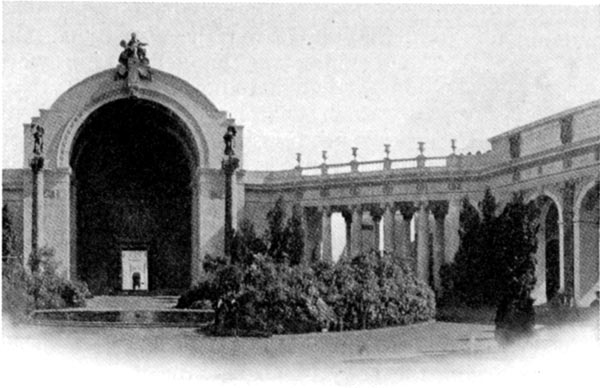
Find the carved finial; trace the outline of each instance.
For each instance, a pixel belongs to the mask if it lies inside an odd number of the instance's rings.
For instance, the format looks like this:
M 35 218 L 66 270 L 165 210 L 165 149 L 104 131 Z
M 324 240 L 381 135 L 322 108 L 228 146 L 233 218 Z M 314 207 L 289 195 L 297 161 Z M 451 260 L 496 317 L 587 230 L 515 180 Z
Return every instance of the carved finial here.
M 384 144 L 384 151 L 386 155 L 385 159 L 389 159 L 390 149 L 390 144 Z
M 352 152 L 353 160 L 356 161 L 357 155 L 358 147 L 352 147 Z
M 322 153 L 323 164 L 325 164 L 327 160 L 327 151 L 325 150 L 323 150 Z
M 296 153 L 297 167 L 300 167 L 301 165 L 301 158 L 302 154 L 300 153 Z
M 456 148 L 456 139 L 451 139 L 451 142 L 452 154 L 455 154 Z
M 420 141 L 419 143 L 418 141 L 418 148 L 421 156 L 423 155 L 425 146 L 425 142 Z

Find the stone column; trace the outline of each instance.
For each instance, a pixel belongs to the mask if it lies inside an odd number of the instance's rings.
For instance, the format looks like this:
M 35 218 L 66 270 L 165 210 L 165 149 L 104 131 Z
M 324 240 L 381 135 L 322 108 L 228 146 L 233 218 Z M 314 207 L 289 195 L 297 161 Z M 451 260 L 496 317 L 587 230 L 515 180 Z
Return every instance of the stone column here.
M 225 177 L 225 200 L 224 233 L 224 256 L 231 256 L 232 243 L 234 234 L 233 223 L 233 208 L 232 178 L 235 171 L 239 166 L 239 159 L 235 157 L 232 145 L 233 140 L 236 134 L 236 128 L 232 126 L 229 126 L 226 133 L 223 138 L 225 143 L 225 149 L 224 153 L 226 157 L 222 161 L 222 167 Z
M 310 252 L 309 245 L 308 226 L 307 228 L 308 222 L 308 217 L 307 213 L 306 208 L 298 204 L 299 209 L 301 218 L 301 226 L 303 233 L 303 250 L 304 248 L 303 256 L 303 260 L 308 263 L 310 259 L 309 252 Z
M 454 198 L 450 200 L 448 212 L 447 216 L 445 217 L 446 221 L 445 246 L 445 258 L 447 262 L 452 262 L 460 244 L 459 230 L 460 226 L 459 224 L 460 208 L 461 204 L 459 199 Z
M 384 205 L 385 209 L 383 216 L 384 222 L 383 230 L 384 236 L 384 251 L 389 254 L 392 254 L 394 251 L 394 224 L 395 210 L 392 204 L 387 203 Z
M 343 211 L 342 209 L 342 215 L 344 219 L 345 223 L 345 241 L 344 254 L 347 258 L 348 257 L 350 256 L 351 244 L 351 239 L 352 241 L 351 235 L 352 215 L 352 211 L 348 209 L 344 209 Z
M 191 253 L 190 274 L 191 272 L 190 280 L 191 284 L 188 286 L 192 286 L 200 280 L 202 272 L 202 260 L 203 260 L 201 248 L 201 241 L 200 224 L 201 220 L 200 216 L 201 212 L 201 197 L 200 184 L 201 174 L 199 168 L 195 173 L 192 182 L 192 188 L 191 225 L 192 234 L 191 241 Z
M 32 159 L 30 164 L 32 172 L 32 233 L 31 252 L 34 254 L 44 245 L 44 230 L 43 226 L 44 218 L 44 173 L 43 169 L 44 165 L 44 158 L 40 156 L 34 156 Z
M 448 203 L 444 201 L 433 202 L 430 207 L 433 214 L 435 222 L 433 236 L 433 278 L 435 291 L 441 290 L 440 267 L 446 262 L 445 255 L 445 238 L 444 234 L 445 230 L 445 217 L 448 211 Z
M 413 203 L 404 202 L 400 204 L 400 210 L 402 217 L 400 248 L 400 254 L 402 260 L 407 260 L 411 255 L 411 221 L 414 214 L 416 210 Z
M 576 282 L 574 268 L 574 213 L 574 205 L 575 183 L 574 181 L 566 181 L 562 188 L 563 202 L 563 218 L 564 256 L 564 271 L 565 293 L 572 301 L 575 296 L 575 284 Z
M 77 259 L 76 261 L 77 255 L 77 184 L 75 175 L 71 172 L 71 178 L 69 186 L 69 213 L 70 229 L 69 233 L 70 239 L 69 256 L 69 274 L 70 280 L 78 280 Z
M 321 209 L 322 213 L 321 229 L 322 231 L 322 254 L 321 259 L 324 261 L 332 261 L 332 250 L 331 227 L 331 207 L 324 207 Z
M 383 212 L 381 208 L 377 207 L 371 207 L 370 213 L 373 223 L 373 235 L 372 248 L 378 251 L 380 250 L 380 223 L 382 218 Z
M 429 215 L 427 209 L 427 201 L 423 201 L 419 203 L 419 209 L 417 223 L 417 261 L 416 270 L 417 278 L 424 282 L 429 283 L 429 242 L 428 219 Z
M 351 235 L 351 241 L 349 257 L 351 258 L 360 254 L 362 247 L 362 209 L 360 205 L 352 206 L 352 212 Z

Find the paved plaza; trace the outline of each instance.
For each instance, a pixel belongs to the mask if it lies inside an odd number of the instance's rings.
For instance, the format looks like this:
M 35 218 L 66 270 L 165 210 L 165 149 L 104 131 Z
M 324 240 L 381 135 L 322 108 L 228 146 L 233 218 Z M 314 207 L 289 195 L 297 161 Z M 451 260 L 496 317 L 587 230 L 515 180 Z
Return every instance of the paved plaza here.
M 516 373 L 528 376 L 548 376 L 555 372 L 576 369 L 583 375 L 592 372 L 600 354 L 597 338 L 591 324 L 581 324 L 568 328 L 554 329 L 538 327 L 536 336 L 532 341 L 506 349 L 498 346 L 493 338 L 493 327 L 488 325 L 432 322 L 408 326 L 364 331 L 318 333 L 274 336 L 270 338 L 249 338 L 209 337 L 192 328 L 134 328 L 22 326 L 18 328 L 4 327 L 2 353 L 8 373 L 14 373 L 33 363 L 39 366 L 39 374 L 31 377 L 51 381 L 55 378 L 67 386 L 78 386 L 77 371 L 101 372 L 90 383 L 103 385 L 121 376 L 152 384 L 166 377 L 181 382 L 208 381 L 231 384 L 246 382 L 284 381 L 295 383 L 309 381 L 327 385 L 369 385 L 374 382 L 389 383 L 399 380 L 416 382 L 433 381 L 437 378 L 474 379 L 479 378 L 508 379 Z M 575 351 L 577 345 L 585 349 Z

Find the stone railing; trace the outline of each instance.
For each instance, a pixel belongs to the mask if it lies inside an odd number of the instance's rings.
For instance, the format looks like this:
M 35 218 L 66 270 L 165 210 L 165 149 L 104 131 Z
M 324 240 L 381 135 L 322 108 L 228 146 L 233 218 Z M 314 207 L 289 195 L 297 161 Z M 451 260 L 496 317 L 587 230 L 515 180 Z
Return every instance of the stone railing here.
M 323 164 L 308 166 L 301 166 L 301 154 L 297 154 L 297 166 L 288 170 L 256 172 L 250 172 L 253 178 L 252 183 L 268 182 L 293 181 L 305 179 L 325 178 L 329 177 L 358 174 L 393 173 L 391 174 L 413 173 L 421 171 L 438 172 L 462 170 L 477 170 L 489 165 L 493 160 L 493 155 L 489 151 L 485 153 L 478 152 L 474 154 L 459 154 L 453 153 L 443 156 L 426 156 L 421 152 L 418 156 L 411 158 L 389 158 L 389 148 L 386 148 L 386 157 L 377 160 L 357 161 L 356 156 L 357 148 L 353 148 L 353 160 L 343 163 L 327 163 L 327 152 L 323 150 Z
M 297 166 L 295 169 L 296 175 L 307 176 L 320 176 L 340 174 L 383 171 L 405 169 L 430 168 L 440 168 L 459 167 L 461 156 L 454 155 L 449 156 L 429 157 L 421 156 L 414 158 L 407 158 L 395 159 L 385 158 L 381 160 L 361 161 L 352 161 L 348 163 L 339 163 L 331 164 L 323 163 L 319 165 L 305 167 Z

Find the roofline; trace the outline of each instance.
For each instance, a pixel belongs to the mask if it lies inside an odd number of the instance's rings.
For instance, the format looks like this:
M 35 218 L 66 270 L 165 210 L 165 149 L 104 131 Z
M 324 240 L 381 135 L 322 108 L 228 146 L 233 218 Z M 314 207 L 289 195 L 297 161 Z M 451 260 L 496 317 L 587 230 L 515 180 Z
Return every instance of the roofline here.
M 600 107 L 600 99 L 590 102 L 576 107 L 565 110 L 537 120 L 527 124 L 517 127 L 502 133 L 487 139 L 490 143 L 500 138 L 506 137 L 516 133 L 526 131 L 539 126 L 556 120 L 564 116 L 584 111 L 593 108 Z

